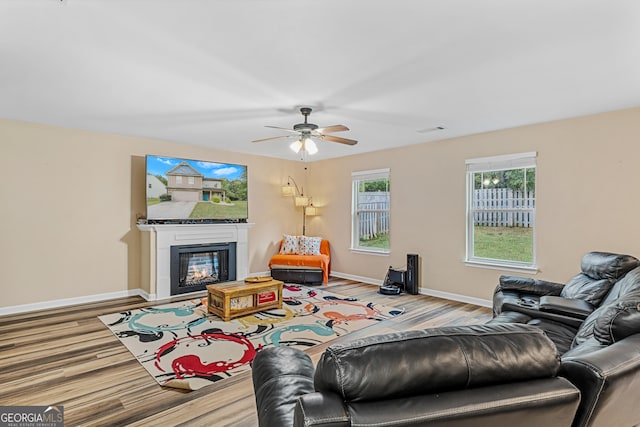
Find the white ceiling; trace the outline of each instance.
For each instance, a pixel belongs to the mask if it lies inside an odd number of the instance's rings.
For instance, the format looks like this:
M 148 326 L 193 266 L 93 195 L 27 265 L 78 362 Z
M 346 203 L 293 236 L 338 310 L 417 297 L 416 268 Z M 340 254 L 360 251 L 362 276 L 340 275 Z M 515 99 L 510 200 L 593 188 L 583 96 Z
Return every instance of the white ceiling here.
M 320 152 L 308 160 L 318 160 L 575 116 L 640 106 L 640 0 L 142 0 L 0 0 L 0 117 L 83 129 L 138 136 L 291 159 L 297 158 L 288 148 L 291 139 L 252 144 L 255 139 L 287 134 L 264 125 L 288 127 L 302 121 L 298 106 L 314 107 L 309 121 L 322 126 L 344 124 L 352 130 L 335 135 L 358 140 L 356 147 L 319 141 Z M 441 125 L 445 130 L 421 132 Z

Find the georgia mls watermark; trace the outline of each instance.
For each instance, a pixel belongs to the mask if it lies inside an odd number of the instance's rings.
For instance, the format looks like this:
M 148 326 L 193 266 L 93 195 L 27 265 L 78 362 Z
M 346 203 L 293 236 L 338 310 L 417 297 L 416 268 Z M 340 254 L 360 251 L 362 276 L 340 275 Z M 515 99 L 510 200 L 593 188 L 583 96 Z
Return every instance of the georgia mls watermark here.
M 0 427 L 64 427 L 64 410 L 62 405 L 57 406 L 0 406 Z

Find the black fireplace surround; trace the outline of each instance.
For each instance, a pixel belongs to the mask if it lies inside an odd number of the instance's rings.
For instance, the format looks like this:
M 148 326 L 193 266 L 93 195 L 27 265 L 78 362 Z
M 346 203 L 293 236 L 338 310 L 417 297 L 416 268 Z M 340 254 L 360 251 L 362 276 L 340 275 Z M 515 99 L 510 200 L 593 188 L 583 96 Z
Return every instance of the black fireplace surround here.
M 170 288 L 172 296 L 182 294 L 206 290 L 206 286 L 210 284 L 236 280 L 236 242 L 170 246 Z

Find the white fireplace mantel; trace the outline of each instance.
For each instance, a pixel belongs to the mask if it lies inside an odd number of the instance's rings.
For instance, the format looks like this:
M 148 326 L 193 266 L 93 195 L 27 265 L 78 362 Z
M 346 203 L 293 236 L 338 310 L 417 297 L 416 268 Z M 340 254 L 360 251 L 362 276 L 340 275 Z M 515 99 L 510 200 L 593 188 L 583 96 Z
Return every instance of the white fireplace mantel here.
M 162 299 L 171 297 L 170 282 L 170 254 L 172 246 L 198 244 L 236 242 L 236 280 L 243 280 L 248 276 L 249 270 L 248 233 L 253 223 L 226 223 L 222 224 L 137 224 L 139 230 L 150 233 L 149 273 L 150 291 L 149 299 Z

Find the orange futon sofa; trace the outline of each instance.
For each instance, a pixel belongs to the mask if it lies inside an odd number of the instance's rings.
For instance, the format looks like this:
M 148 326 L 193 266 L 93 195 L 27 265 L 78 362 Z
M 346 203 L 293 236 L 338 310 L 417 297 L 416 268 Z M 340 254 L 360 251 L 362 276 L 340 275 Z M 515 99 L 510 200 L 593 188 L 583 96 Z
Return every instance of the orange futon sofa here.
M 269 264 L 271 275 L 274 279 L 289 283 L 308 284 L 327 284 L 330 271 L 330 245 L 328 240 L 323 239 L 320 243 L 320 255 L 284 254 L 278 253 L 271 258 Z M 283 244 L 281 240 L 279 250 Z

